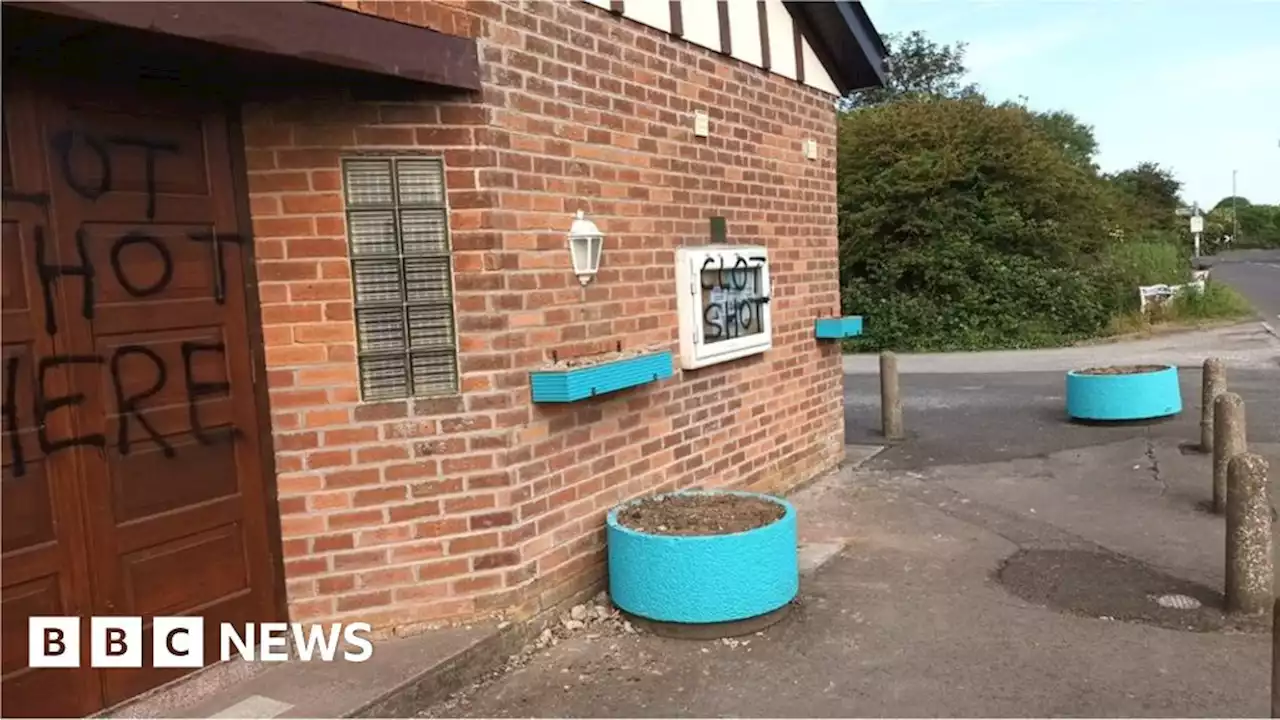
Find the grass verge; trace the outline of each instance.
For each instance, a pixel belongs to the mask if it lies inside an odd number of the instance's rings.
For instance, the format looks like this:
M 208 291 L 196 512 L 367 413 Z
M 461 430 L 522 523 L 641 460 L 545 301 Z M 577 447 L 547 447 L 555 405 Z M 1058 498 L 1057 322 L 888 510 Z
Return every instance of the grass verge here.
M 1254 310 L 1244 297 L 1228 286 L 1210 280 L 1205 283 L 1205 292 L 1186 292 L 1145 313 L 1136 310 L 1113 317 L 1106 330 L 1106 337 L 1148 334 L 1156 331 L 1177 329 L 1244 319 L 1254 315 Z

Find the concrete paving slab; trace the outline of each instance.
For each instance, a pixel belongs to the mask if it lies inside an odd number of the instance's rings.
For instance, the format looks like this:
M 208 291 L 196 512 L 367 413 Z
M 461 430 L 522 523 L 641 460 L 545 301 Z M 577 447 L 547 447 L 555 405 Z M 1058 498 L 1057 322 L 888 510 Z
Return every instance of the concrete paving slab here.
M 1224 579 L 1224 520 L 1205 510 L 1211 495 L 1211 460 L 1208 455 L 1184 453 L 1175 442 L 1138 438 L 1110 445 L 1062 451 L 1045 456 L 979 465 L 941 465 L 919 472 L 921 486 L 936 482 L 983 504 L 1046 523 L 1121 554 L 1128 555 L 1178 576 L 1219 589 Z M 1268 453 L 1274 466 L 1280 468 L 1280 444 L 1255 444 L 1253 450 Z M 1272 482 L 1280 483 L 1278 472 Z
M 799 573 L 808 574 L 817 570 L 838 554 L 845 546 L 844 541 L 830 541 L 828 542 L 800 542 L 798 549 L 798 555 Z
M 802 582 L 802 600 L 791 617 L 761 634 L 732 645 L 671 640 L 646 635 L 616 638 L 574 638 L 538 655 L 527 665 L 449 703 L 421 708 L 421 716 L 508 717 L 1048 717 L 1052 716 L 1133 717 L 1265 716 L 1269 689 L 1269 639 L 1255 633 L 1188 632 L 1055 611 L 1010 594 L 994 580 L 1003 562 L 1027 543 L 1039 543 L 1044 525 L 986 508 L 962 517 L 951 509 L 981 505 L 976 501 L 946 507 L 899 484 L 903 477 L 862 471 L 833 475 L 795 497 L 810 531 L 838 533 L 848 539 L 847 548 Z M 1093 593 L 1106 600 L 1105 586 Z
M 415 707 L 426 697 L 435 698 L 453 691 L 465 683 L 457 677 L 460 663 L 480 663 L 474 674 L 486 672 L 497 657 L 505 658 L 507 649 L 496 626 L 489 624 L 433 630 L 411 637 L 375 641 L 373 655 L 366 663 L 290 661 L 272 665 L 254 664 L 259 672 L 206 691 L 192 702 L 189 688 L 179 681 L 140 702 L 117 709 L 106 717 L 143 717 L 290 718 L 393 716 L 405 714 L 404 706 Z
M 845 456 L 842 466 L 856 468 L 866 463 L 884 450 L 886 446 L 882 444 L 845 444 Z
M 210 716 L 212 718 L 267 719 L 278 717 L 294 707 L 292 704 L 282 702 L 269 698 L 255 695 L 238 702 L 223 710 Z

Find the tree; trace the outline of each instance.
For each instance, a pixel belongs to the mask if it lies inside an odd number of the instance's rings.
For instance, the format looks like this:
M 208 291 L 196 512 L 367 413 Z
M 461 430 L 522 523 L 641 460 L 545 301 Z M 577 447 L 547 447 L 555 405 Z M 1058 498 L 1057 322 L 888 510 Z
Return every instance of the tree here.
M 1248 204 L 1250 205 L 1239 205 L 1237 211 L 1239 218 L 1239 237 L 1232 242 L 1238 247 L 1258 247 L 1265 248 L 1280 247 L 1280 206 Z
M 1243 197 L 1239 196 L 1226 196 L 1214 205 L 1213 209 L 1217 209 L 1227 207 L 1246 207 L 1251 205 L 1250 201 Z
M 841 100 L 841 107 L 845 110 L 872 107 L 895 101 L 926 98 L 945 99 L 978 99 L 982 96 L 977 84 L 963 82 L 968 70 L 964 63 L 966 46 L 963 42 L 953 45 L 939 44 L 931 40 L 920 31 L 914 31 L 906 35 L 888 35 L 884 41 L 889 52 L 886 62 L 886 82 L 884 87 L 855 91 Z M 1075 160 L 1086 165 L 1091 164 L 1098 148 L 1092 127 L 1079 121 L 1074 115 L 1064 111 L 1050 111 L 1035 114 L 1043 130 Z M 1023 97 L 1022 102 L 1006 104 L 1025 108 L 1027 101 Z
M 1098 144 L 1094 135 L 1093 127 L 1082 122 L 1069 112 L 1053 111 L 1033 113 L 1040 127 L 1069 158 L 1078 163 L 1091 168 L 1095 167 L 1093 160 L 1098 150 Z
M 1229 236 L 1238 230 L 1238 237 L 1232 237 L 1232 247 L 1241 248 L 1271 248 L 1280 247 L 1280 205 L 1253 204 L 1243 196 L 1226 196 L 1217 203 L 1207 217 L 1217 218 L 1222 228 L 1215 237 L 1220 242 L 1222 236 Z M 1206 225 L 1206 236 L 1210 235 L 1210 227 Z M 1234 224 L 1233 219 L 1239 222 Z
M 890 38 L 886 87 L 852 93 L 841 101 L 837 162 L 841 279 L 844 311 L 872 317 L 865 335 L 851 344 L 867 349 L 939 350 L 1050 345 L 1099 334 L 1108 322 L 1138 309 L 1135 285 L 1182 281 L 1189 274 L 1189 241 L 1184 220 L 1178 217 L 1180 184 L 1168 170 L 1150 162 L 1104 177 L 1094 162 L 1099 147 L 1092 127 L 1067 111 L 1030 110 L 1026 98 L 993 105 L 973 83 L 965 83 L 964 44 L 940 45 L 915 32 Z M 1271 238 L 1280 247 L 1280 208 L 1257 211 L 1258 242 Z M 1208 219 L 1220 227 L 1222 212 Z
M 1181 183 L 1167 170 L 1155 163 L 1143 162 L 1132 168 L 1109 175 L 1105 178 L 1114 194 L 1117 224 L 1127 233 L 1138 235 L 1149 235 L 1155 233 L 1182 233 L 1182 221 L 1177 215 L 1177 209 L 1183 205 L 1180 199 Z
M 854 91 L 841 100 L 841 107 L 846 110 L 879 105 L 891 101 L 913 97 L 956 98 L 977 95 L 976 85 L 961 82 L 967 70 L 963 63 L 965 46 L 962 42 L 955 45 L 940 45 L 930 40 L 921 31 L 914 31 L 906 35 L 892 34 L 884 37 L 888 54 L 886 61 L 886 82 L 884 87 Z

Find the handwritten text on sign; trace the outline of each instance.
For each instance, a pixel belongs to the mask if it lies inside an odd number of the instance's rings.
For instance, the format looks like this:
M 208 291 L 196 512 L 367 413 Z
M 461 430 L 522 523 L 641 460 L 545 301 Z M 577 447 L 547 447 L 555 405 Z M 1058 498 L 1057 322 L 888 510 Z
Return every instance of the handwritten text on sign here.
M 700 269 L 700 279 L 702 291 L 703 342 L 712 343 L 762 333 L 762 306 L 770 301 L 763 291 L 759 266 L 766 260 L 762 257 L 751 257 L 735 254 L 731 259 L 707 257 Z

